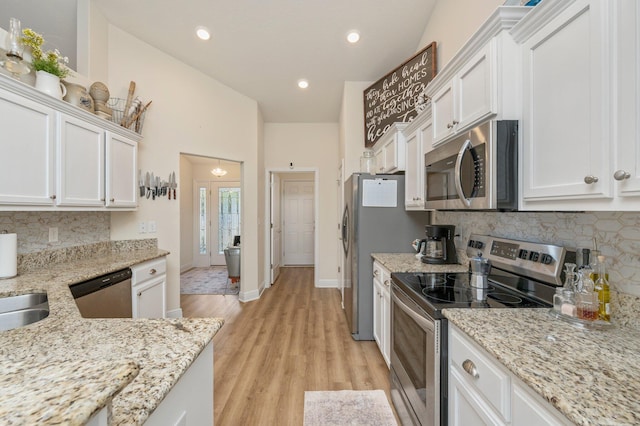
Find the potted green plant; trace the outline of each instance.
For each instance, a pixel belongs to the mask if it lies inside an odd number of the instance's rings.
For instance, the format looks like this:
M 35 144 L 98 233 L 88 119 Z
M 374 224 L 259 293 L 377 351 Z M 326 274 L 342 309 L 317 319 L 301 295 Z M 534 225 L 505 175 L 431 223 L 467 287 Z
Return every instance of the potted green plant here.
M 36 88 L 57 98 L 62 99 L 66 92 L 66 88 L 61 84 L 60 80 L 70 74 L 70 70 L 67 66 L 68 58 L 62 56 L 58 49 L 50 50 L 43 52 L 42 47 L 44 40 L 43 36 L 28 28 L 24 28 L 21 40 L 24 46 L 31 49 L 32 60 L 31 64 L 36 73 Z

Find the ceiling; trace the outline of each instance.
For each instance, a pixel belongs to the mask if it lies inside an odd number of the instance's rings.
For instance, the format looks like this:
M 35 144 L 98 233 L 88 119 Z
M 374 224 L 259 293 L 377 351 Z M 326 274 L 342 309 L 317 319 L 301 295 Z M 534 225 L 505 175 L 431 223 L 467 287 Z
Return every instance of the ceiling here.
M 416 53 L 435 0 L 189 0 L 181 2 L 173 0 L 91 0 L 109 21 L 129 33 L 258 102 L 265 122 L 338 122 L 344 81 L 375 81 Z M 210 41 L 201 41 L 194 36 L 196 26 L 206 26 L 212 34 Z M 357 29 L 361 36 L 360 42 L 352 45 L 346 41 L 347 31 Z M 309 87 L 304 90 L 297 88 L 299 79 L 308 79 Z

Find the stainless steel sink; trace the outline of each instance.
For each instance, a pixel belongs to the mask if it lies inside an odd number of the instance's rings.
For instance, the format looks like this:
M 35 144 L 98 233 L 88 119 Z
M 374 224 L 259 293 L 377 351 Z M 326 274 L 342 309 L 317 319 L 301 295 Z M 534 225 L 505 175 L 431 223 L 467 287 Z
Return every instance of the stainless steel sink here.
M 0 298 L 0 331 L 10 330 L 34 323 L 46 318 L 49 314 L 48 298 L 46 293 L 31 293 L 29 294 Z
M 2 313 L 35 307 L 48 301 L 47 294 L 45 293 L 31 293 L 27 294 L 0 298 L 0 313 Z
M 49 309 L 24 309 L 22 310 L 14 311 L 10 312 L 0 313 L 0 331 L 4 331 L 25 326 L 39 321 L 45 318 L 49 315 Z

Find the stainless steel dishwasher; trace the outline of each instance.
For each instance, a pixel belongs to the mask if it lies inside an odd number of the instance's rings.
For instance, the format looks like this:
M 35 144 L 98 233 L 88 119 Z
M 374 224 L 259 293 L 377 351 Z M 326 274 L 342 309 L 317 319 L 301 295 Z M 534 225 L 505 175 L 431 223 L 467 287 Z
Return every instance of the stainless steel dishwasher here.
M 121 270 L 100 276 L 87 281 L 69 286 L 71 291 L 83 318 L 132 318 L 132 309 L 131 268 Z

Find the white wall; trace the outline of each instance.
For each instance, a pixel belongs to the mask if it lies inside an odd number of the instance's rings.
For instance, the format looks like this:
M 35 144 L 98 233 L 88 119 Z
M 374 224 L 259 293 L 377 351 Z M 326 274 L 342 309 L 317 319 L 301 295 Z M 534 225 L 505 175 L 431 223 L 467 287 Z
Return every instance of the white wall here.
M 289 169 L 289 163 L 294 163 L 293 171 L 306 168 L 317 168 L 319 180 L 319 215 L 317 229 L 319 253 L 319 262 L 316 266 L 316 274 L 319 281 L 337 285 L 337 260 L 336 241 L 338 237 L 336 220 L 337 200 L 337 189 L 336 174 L 338 162 L 338 147 L 339 131 L 337 123 L 309 123 L 295 124 L 265 123 L 264 129 L 265 169 Z
M 416 52 L 422 49 L 432 42 L 436 40 L 437 70 L 441 70 L 498 6 L 504 4 L 504 0 L 438 0 L 429 19 L 420 43 L 416 48 Z
M 174 170 L 179 177 L 180 153 L 226 158 L 244 163 L 243 172 L 243 238 L 241 300 L 256 297 L 263 278 L 261 271 L 250 265 L 259 264 L 263 250 L 259 243 L 260 213 L 263 205 L 258 205 L 260 186 L 259 169 L 259 117 L 257 102 L 240 94 L 126 33 L 115 26 L 108 25 L 108 84 L 112 97 L 125 97 L 131 80 L 136 81 L 136 93 L 146 101 L 153 100 L 145 120 L 143 132 L 144 139 L 139 146 L 139 168 L 165 176 Z M 169 311 L 179 309 L 180 231 L 180 203 L 163 197 L 157 200 L 141 199 L 137 213 L 112 213 L 111 236 L 113 240 L 149 237 L 151 234 L 138 234 L 137 223 L 141 220 L 156 220 L 158 245 L 172 253 L 168 259 L 167 307 Z M 177 192 L 179 201 L 189 184 L 179 180 Z
M 372 84 L 372 82 L 359 82 L 347 81 L 344 84 L 340 116 L 340 135 L 339 158 L 344 159 L 344 174 L 345 178 L 358 171 L 360 167 L 359 163 L 360 157 L 365 149 L 364 118 L 364 109 L 363 94 L 364 90 Z

